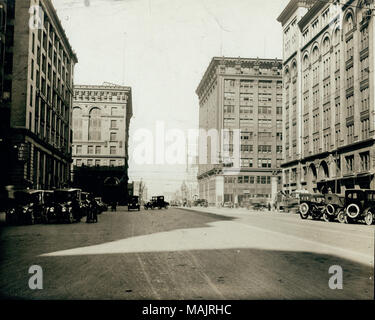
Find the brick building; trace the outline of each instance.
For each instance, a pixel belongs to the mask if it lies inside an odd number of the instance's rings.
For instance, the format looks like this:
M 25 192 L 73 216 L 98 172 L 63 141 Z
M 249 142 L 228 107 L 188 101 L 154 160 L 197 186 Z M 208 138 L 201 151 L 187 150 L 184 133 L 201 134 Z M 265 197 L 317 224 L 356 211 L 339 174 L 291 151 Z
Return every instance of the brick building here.
M 212 205 L 219 205 L 226 201 L 241 205 L 253 203 L 267 203 L 271 202 L 280 185 L 276 174 L 282 160 L 282 65 L 280 60 L 262 59 L 232 58 L 213 58 L 196 91 L 199 98 L 199 128 L 207 132 L 212 129 L 218 131 L 219 147 L 215 156 L 212 143 L 213 139 L 202 140 L 204 133 L 200 132 L 199 145 L 199 155 L 205 149 L 211 159 L 206 162 L 200 157 L 198 170 L 199 198 L 205 199 Z M 236 149 L 234 130 L 241 130 L 237 135 L 238 141 L 238 166 L 234 165 L 232 160 Z M 210 161 L 216 157 L 219 161 Z
M 374 69 L 375 37 L 374 1 L 335 1 L 331 2 L 291 0 L 278 19 L 283 28 L 283 40 L 284 124 L 283 137 L 284 161 L 282 165 L 283 175 L 283 188 L 287 193 L 299 189 L 326 192 L 330 189 L 339 193 L 349 188 L 375 188 L 374 174 L 375 170 L 375 80 Z
M 13 0 L 5 1 L 6 13 L 6 32 L 3 71 L 0 71 L 3 76 L 1 112 L 3 150 L 7 151 L 2 160 L 2 183 L 21 187 L 48 188 L 59 187 L 69 182 L 70 176 L 69 170 L 71 161 L 71 112 L 73 88 L 73 73 L 77 58 L 71 47 L 53 6 L 50 0 Z M 31 28 L 29 11 L 31 7 L 37 18 Z M 4 10 L 0 9 L 1 21 L 4 17 Z M 0 38 L 4 36 L 0 28 Z M 4 0 L 0 4 L 4 7 Z

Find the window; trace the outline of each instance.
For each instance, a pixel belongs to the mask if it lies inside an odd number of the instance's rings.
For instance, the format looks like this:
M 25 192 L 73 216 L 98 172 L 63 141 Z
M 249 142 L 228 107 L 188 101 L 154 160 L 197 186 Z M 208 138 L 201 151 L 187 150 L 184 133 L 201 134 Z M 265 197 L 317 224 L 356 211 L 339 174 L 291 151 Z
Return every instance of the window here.
M 88 167 L 89 166 L 93 166 L 93 159 L 88 159 L 87 162 Z
M 114 146 L 110 146 L 110 153 L 111 155 L 115 155 L 116 153 L 116 147 Z
M 80 166 L 78 167 L 82 166 L 82 159 L 77 159 L 76 162 L 76 166 Z
M 82 155 L 82 145 L 77 145 L 76 148 L 76 154 L 80 155 L 81 153 Z
M 116 132 L 111 132 L 110 135 L 110 141 L 117 141 L 117 136 Z
M 370 156 L 369 152 L 365 152 L 360 154 L 361 166 L 361 170 L 364 171 L 368 171 L 370 168 Z
M 100 166 L 101 161 L 98 159 L 96 159 L 95 162 L 95 166 Z
M 88 154 L 94 154 L 94 147 L 90 145 L 91 146 L 86 147 L 88 148 L 87 151 Z
M 258 168 L 271 168 L 271 159 L 265 159 L 259 158 L 258 161 Z
M 111 167 L 115 166 L 116 162 L 115 160 L 110 160 L 110 166 L 113 166 Z
M 101 124 L 100 109 L 96 108 L 94 108 L 90 111 L 89 118 L 89 140 L 100 140 L 101 138 Z
M 345 157 L 347 173 L 349 173 L 353 172 L 354 164 L 354 155 L 350 155 L 352 156 L 347 156 Z
M 96 146 L 95 149 L 95 154 L 101 154 L 101 146 Z

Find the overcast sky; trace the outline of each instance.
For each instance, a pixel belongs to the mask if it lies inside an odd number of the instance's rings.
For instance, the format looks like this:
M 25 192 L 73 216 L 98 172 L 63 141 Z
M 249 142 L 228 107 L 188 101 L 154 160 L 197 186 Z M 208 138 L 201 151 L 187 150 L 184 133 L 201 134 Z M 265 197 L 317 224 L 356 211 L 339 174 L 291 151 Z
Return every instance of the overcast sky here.
M 138 165 L 132 161 L 132 155 L 136 147 L 133 137 L 139 128 L 154 131 L 156 121 L 163 121 L 166 128 L 187 130 L 198 127 L 198 101 L 195 91 L 212 57 L 219 56 L 274 58 L 282 58 L 282 29 L 276 19 L 290 0 L 52 0 L 72 46 L 80 62 L 76 65 L 74 83 L 79 84 L 101 84 L 105 81 L 131 86 L 133 94 L 133 115 L 130 128 L 129 150 L 131 159 L 129 171 L 130 178 L 136 180 L 143 178 L 149 188 L 149 196 L 166 191 L 174 191 L 181 185 L 185 170 L 184 165 Z

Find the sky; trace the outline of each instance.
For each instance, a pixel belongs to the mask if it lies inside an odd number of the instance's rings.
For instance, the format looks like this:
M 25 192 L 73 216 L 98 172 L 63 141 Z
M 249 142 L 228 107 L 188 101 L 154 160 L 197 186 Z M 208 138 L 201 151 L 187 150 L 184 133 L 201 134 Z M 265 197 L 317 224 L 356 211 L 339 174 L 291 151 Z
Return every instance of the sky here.
M 78 57 L 79 61 L 75 68 L 74 84 L 101 84 L 106 81 L 132 87 L 133 117 L 130 124 L 129 153 L 130 158 L 129 171 L 130 180 L 143 180 L 148 187 L 149 195 L 175 191 L 180 187 L 185 176 L 186 165 L 165 163 L 157 164 L 153 162 L 146 164 L 134 160 L 144 140 L 138 140 L 140 132 L 147 130 L 153 133 L 153 141 L 149 141 L 147 145 L 155 153 L 160 150 L 160 141 L 155 139 L 157 126 L 165 127 L 165 131 L 177 129 L 186 134 L 188 130 L 198 129 L 199 111 L 199 102 L 195 91 L 212 58 L 216 56 L 225 56 L 251 58 L 282 58 L 282 28 L 276 19 L 290 0 L 52 0 L 71 44 Z

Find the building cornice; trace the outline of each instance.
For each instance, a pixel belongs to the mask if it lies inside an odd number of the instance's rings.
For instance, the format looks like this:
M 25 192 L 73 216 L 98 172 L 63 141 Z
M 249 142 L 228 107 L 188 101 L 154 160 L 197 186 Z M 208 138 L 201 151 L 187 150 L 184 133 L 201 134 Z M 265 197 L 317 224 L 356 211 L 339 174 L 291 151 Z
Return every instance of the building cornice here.
M 282 12 L 277 19 L 277 21 L 281 23 L 283 27 L 285 24 L 295 12 L 299 7 L 301 7 L 310 8 L 315 2 L 315 0 L 291 0 Z

